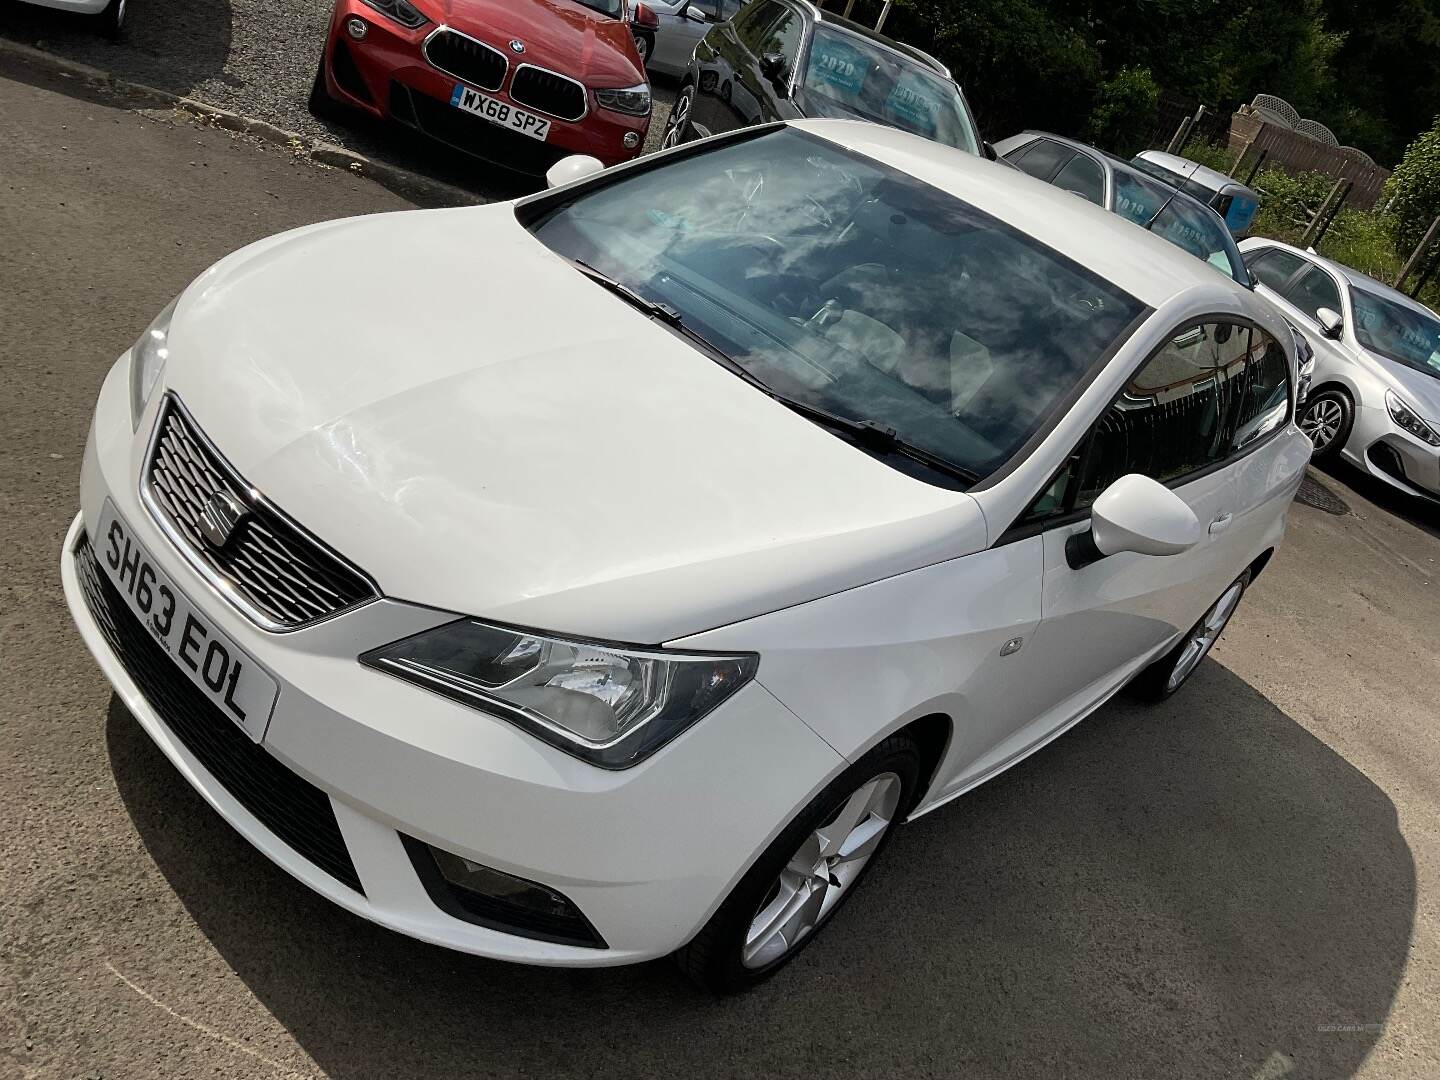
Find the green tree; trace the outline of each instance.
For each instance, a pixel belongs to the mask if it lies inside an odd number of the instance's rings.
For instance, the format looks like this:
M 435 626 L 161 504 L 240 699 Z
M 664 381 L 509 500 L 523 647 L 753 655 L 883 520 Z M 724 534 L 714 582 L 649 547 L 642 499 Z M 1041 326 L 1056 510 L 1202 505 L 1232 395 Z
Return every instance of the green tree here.
M 1160 89 L 1148 68 L 1125 67 L 1099 85 L 1083 136 L 1089 141 L 1127 157 L 1144 148 L 1144 143 L 1157 124 Z
M 1386 186 L 1386 197 L 1391 200 L 1391 214 L 1397 256 L 1406 257 L 1420 241 L 1429 225 L 1440 213 L 1440 117 L 1436 117 L 1432 127 L 1423 133 L 1408 147 Z

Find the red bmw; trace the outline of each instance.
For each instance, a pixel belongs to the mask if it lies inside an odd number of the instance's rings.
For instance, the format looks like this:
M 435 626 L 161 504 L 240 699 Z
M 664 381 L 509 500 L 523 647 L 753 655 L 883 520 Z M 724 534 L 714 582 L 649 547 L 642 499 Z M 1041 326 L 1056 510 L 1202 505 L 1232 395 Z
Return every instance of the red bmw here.
M 589 154 L 610 165 L 635 157 L 643 146 L 651 112 L 651 94 L 628 22 L 627 0 L 337 0 L 311 99 L 311 110 L 324 115 L 336 102 L 405 124 L 454 147 L 521 172 L 540 175 L 564 155 Z

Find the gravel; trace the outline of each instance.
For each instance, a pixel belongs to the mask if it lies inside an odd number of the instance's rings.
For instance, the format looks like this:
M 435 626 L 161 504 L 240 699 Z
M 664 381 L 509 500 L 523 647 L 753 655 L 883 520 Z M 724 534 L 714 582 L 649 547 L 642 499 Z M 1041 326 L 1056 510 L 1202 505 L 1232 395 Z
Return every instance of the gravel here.
M 124 37 L 117 43 L 99 37 L 88 19 L 12 1 L 0 4 L 0 35 L 106 70 L 117 77 L 193 98 L 317 138 L 495 197 L 509 197 L 533 188 L 534 182 L 430 143 L 395 125 L 377 124 L 357 115 L 352 122 L 330 123 L 311 116 L 306 104 L 333 4 L 324 0 L 187 0 L 183 3 L 163 3 L 158 0 L 130 0 Z M 656 85 L 656 102 L 647 150 L 657 147 L 674 91 L 671 87 Z

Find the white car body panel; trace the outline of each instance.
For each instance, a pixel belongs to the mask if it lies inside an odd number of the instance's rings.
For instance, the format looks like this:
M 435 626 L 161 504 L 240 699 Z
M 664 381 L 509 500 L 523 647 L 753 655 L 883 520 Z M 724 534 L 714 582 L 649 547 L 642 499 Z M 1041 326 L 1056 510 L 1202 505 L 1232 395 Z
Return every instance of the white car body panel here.
M 389 215 L 313 226 L 250 246 L 201 275 L 176 306 L 166 370 L 136 426 L 130 414 L 127 353 L 104 382 L 83 464 L 81 506 L 61 558 L 65 594 L 81 635 L 128 708 L 191 784 L 269 859 L 346 909 L 423 940 L 495 958 L 581 967 L 660 957 L 689 941 L 785 825 L 865 749 L 920 716 L 943 715 L 952 732 L 916 814 L 1004 770 L 1088 714 L 1186 630 L 1230 581 L 1277 544 L 1309 445 L 1291 423 L 1244 456 L 1174 490 L 1210 528 L 1198 548 L 1167 558 L 1123 554 L 1071 571 L 1063 543 L 1084 521 L 1016 535 L 1011 527 L 1142 362 L 1189 319 L 1243 316 L 1290 343 L 1280 314 L 1190 255 L 1071 196 L 1000 166 L 888 128 L 815 120 L 800 126 L 950 191 L 1115 282 L 1153 309 L 1014 462 L 964 494 L 927 484 L 892 469 L 767 397 L 566 264 L 518 226 L 511 205 Z M 757 678 L 639 765 L 601 770 L 492 715 L 357 663 L 359 654 L 450 621 L 456 613 L 608 640 L 759 653 Z M 184 748 L 127 672 L 81 593 L 74 551 L 109 500 L 170 580 L 281 685 L 260 749 L 328 796 L 365 893 L 346 888 L 268 831 Z M 222 598 L 168 539 L 138 494 L 152 426 L 165 393 L 175 394 L 245 480 L 377 580 L 385 597 L 284 634 L 267 633 Z M 604 936 L 604 949 L 559 944 L 481 927 L 440 911 L 421 887 L 398 833 L 564 892 Z

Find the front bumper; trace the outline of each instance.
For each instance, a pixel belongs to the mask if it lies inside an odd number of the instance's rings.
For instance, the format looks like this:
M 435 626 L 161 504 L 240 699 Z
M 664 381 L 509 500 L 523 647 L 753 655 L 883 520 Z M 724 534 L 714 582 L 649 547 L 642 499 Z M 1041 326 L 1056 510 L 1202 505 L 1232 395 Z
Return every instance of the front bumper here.
M 67 536 L 60 569 L 65 595 L 80 635 L 132 714 L 192 786 L 257 849 L 303 883 L 350 911 L 421 940 L 492 958 L 559 966 L 601 966 L 667 955 L 693 935 L 780 828 L 845 764 L 834 751 L 755 682 L 647 761 L 622 773 L 595 769 L 500 721 L 357 664 L 359 652 L 448 620 L 448 614 L 384 598 L 301 630 L 278 635 L 261 630 L 214 593 L 166 538 L 139 500 L 138 481 L 155 405 L 152 401 L 138 434 L 131 431 L 125 355 L 103 386 L 82 468 L 82 508 Z M 331 806 L 359 887 L 353 889 L 269 828 L 186 745 L 119 656 L 86 601 L 83 574 L 75 556 L 88 523 L 93 530 L 108 498 L 159 565 L 216 626 L 278 679 L 281 687 L 273 717 L 255 751 L 317 788 Z M 431 899 L 406 852 L 401 833 L 560 892 L 575 904 L 608 946 L 591 949 L 505 933 L 449 915 Z
M 359 0 L 341 0 L 336 5 L 325 50 L 323 67 L 326 89 L 332 97 L 379 119 L 393 119 L 463 152 L 527 174 L 542 174 L 559 159 L 570 154 L 589 154 L 609 166 L 633 159 L 642 149 L 651 117 L 635 117 L 600 108 L 589 91 L 589 112 L 575 123 L 553 118 L 548 139 L 542 143 L 459 110 L 449 104 L 457 80 L 431 66 L 422 52 L 423 40 L 437 28 L 430 22 L 413 31 L 395 24 Z M 364 20 L 369 29 L 363 42 L 349 39 L 343 23 L 352 16 Z M 510 101 L 508 89 L 513 63 L 504 83 L 486 95 L 531 112 L 539 111 Z M 638 137 L 635 148 L 623 144 L 628 132 Z M 503 50 L 505 42 L 491 43 Z
M 1352 430 L 1341 456 L 1384 483 L 1410 494 L 1433 500 L 1440 500 L 1440 449 L 1423 443 L 1394 422 L 1386 409 L 1358 405 Z

